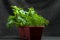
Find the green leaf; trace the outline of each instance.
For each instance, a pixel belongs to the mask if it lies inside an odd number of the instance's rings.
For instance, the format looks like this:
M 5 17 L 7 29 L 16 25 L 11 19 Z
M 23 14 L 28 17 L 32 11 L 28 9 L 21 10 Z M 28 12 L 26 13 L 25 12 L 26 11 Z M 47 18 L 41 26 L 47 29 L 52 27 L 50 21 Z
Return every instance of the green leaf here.
M 23 26 L 21 27 L 26 26 L 44 26 L 49 24 L 49 20 L 46 19 L 42 16 L 37 14 L 37 13 L 33 7 L 27 9 L 29 10 L 27 11 L 20 7 L 20 8 L 16 6 L 11 6 L 14 14 L 14 16 L 10 15 L 8 18 L 7 26 L 10 28 L 12 28 L 10 27 L 14 25 L 19 26 Z

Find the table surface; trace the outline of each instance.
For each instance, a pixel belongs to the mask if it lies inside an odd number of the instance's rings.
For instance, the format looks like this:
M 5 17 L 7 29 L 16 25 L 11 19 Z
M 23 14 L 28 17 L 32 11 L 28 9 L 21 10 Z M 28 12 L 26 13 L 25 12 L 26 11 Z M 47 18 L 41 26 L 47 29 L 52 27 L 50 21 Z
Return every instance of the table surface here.
M 56 36 L 44 36 L 43 35 L 42 40 L 60 40 L 60 37 Z
M 0 40 L 22 40 L 24 39 L 19 39 L 18 36 L 3 36 L 5 37 L 0 37 Z M 60 40 L 60 37 L 56 36 L 42 36 L 42 39 L 40 40 Z

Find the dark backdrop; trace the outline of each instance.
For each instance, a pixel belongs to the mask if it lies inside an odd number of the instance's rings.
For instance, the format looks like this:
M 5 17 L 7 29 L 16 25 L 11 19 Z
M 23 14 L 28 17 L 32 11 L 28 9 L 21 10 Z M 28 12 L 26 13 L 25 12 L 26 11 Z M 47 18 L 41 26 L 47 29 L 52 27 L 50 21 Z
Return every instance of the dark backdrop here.
M 10 7 L 10 6 L 14 5 L 25 8 L 25 9 L 29 7 L 32 7 L 33 6 L 38 13 L 39 14 L 48 19 L 49 21 L 50 19 L 50 24 L 47 26 L 46 27 L 44 30 L 44 31 L 43 35 L 46 36 L 60 36 L 60 0 L 0 0 L 0 38 L 2 38 L 8 36 L 12 36 L 12 35 L 14 36 L 18 36 L 18 28 L 14 27 L 12 29 L 8 29 L 6 26 L 7 19 L 9 15 L 13 15 L 10 10 L 11 10 Z

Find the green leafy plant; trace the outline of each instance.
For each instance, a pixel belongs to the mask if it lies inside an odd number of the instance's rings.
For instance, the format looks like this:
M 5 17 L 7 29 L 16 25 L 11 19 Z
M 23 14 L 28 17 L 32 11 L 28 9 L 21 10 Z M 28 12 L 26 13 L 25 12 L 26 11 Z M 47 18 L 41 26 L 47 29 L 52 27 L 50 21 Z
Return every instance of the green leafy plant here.
M 27 11 L 22 8 L 20 8 L 16 6 L 11 6 L 13 11 L 13 14 L 15 15 L 10 15 L 8 18 L 7 26 L 10 27 L 14 25 L 19 26 L 17 27 L 22 26 L 20 27 L 31 26 L 29 27 L 34 26 L 32 27 L 36 26 L 36 27 L 40 26 L 44 26 L 49 24 L 49 21 L 41 16 L 42 15 L 38 15 L 36 11 L 35 11 L 33 7 L 27 9 L 29 10 Z

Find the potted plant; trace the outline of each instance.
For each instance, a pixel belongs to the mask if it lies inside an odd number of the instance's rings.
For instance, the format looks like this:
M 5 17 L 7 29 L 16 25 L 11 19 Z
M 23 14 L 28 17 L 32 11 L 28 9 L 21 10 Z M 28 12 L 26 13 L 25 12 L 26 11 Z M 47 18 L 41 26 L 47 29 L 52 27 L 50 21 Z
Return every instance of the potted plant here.
M 8 18 L 7 26 L 10 28 L 13 26 L 11 25 L 15 25 L 19 28 L 18 31 L 19 29 L 19 34 L 20 38 L 22 38 L 28 40 L 41 40 L 41 38 L 42 32 L 45 27 L 45 26 L 49 24 L 49 21 L 41 16 L 42 15 L 38 15 L 36 11 L 35 11 L 33 7 L 29 8 L 26 10 L 25 10 L 22 8 L 16 6 L 12 6 L 13 14 L 15 15 L 10 15 Z

